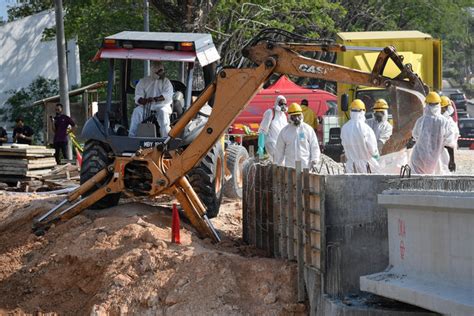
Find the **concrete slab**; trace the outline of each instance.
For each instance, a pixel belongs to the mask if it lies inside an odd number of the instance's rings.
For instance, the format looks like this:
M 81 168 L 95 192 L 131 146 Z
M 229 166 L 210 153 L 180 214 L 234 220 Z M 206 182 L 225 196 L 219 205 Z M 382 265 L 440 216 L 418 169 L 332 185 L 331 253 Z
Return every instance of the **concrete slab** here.
M 444 314 L 449 315 L 470 316 L 474 315 L 474 293 L 472 288 L 460 286 L 456 284 L 451 284 L 437 280 L 430 280 L 409 275 L 393 271 L 388 271 L 380 273 L 361 277 L 360 280 L 361 290 L 380 295 L 403 302 L 409 303 L 418 306 Z

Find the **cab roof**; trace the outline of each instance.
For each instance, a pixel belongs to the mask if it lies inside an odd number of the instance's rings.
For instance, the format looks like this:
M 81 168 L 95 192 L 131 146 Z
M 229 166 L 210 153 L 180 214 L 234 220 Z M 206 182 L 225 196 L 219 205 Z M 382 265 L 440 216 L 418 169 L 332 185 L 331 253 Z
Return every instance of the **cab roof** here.
M 215 47 L 211 35 L 203 33 L 181 33 L 124 31 L 104 38 L 101 49 L 97 53 L 93 60 L 106 58 L 123 59 L 152 60 L 177 61 L 180 62 L 193 62 L 197 59 L 202 67 L 221 59 Z
M 196 51 L 206 49 L 210 47 L 214 47 L 214 43 L 210 34 L 202 33 L 183 33 L 161 32 L 150 32 L 128 31 L 124 31 L 107 37 L 104 39 L 113 39 L 121 41 L 134 41 L 157 42 L 173 42 L 177 43 L 182 42 L 193 42 L 195 46 Z

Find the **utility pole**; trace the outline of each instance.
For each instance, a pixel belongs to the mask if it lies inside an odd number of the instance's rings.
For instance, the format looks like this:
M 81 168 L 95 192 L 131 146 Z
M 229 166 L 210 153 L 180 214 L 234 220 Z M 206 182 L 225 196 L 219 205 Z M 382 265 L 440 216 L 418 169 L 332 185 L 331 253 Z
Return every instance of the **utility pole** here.
M 64 13 L 63 9 L 62 0 L 55 0 L 56 35 L 57 48 L 58 62 L 59 79 L 60 95 L 60 102 L 63 106 L 64 114 L 70 116 L 71 114 L 70 109 L 70 105 L 68 93 L 69 86 L 68 81 L 67 72 L 66 55 L 65 46 L 64 23 Z M 68 146 L 67 157 L 68 161 L 72 159 L 72 149 L 69 142 Z
M 149 32 L 149 2 L 148 0 L 144 0 L 144 30 L 145 32 Z M 150 62 L 149 60 L 145 60 L 144 63 L 144 76 L 148 76 L 150 73 Z

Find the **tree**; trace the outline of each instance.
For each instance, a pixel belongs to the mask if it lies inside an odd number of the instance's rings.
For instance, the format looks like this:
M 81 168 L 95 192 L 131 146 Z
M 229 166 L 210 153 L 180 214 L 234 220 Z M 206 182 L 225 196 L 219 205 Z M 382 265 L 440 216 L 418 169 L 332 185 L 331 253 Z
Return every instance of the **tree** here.
M 31 127 L 35 131 L 39 131 L 43 129 L 43 123 L 44 107 L 41 105 L 35 106 L 31 105 L 36 101 L 59 94 L 58 93 L 58 84 L 56 80 L 47 79 L 40 76 L 33 81 L 28 87 L 15 91 L 16 90 L 7 91 L 10 95 L 6 102 L 8 108 L 2 109 L 3 121 L 9 121 L 13 123 L 20 116 L 24 118 L 25 124 Z M 41 136 L 37 132 L 34 137 L 37 141 Z
M 150 2 L 167 20 L 168 26 L 176 32 L 202 32 L 208 20 L 210 14 L 219 0 L 150 0 Z

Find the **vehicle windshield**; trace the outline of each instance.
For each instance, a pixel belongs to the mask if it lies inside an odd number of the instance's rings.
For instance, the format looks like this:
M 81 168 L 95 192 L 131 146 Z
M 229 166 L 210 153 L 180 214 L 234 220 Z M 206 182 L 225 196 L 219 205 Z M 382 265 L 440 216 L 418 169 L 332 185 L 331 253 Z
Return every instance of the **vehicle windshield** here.
M 337 115 L 337 102 L 335 101 L 326 101 L 328 108 L 327 112 L 325 113 L 326 117 L 328 115 Z
M 450 95 L 450 99 L 457 101 L 460 100 L 464 100 L 465 98 L 464 99 L 464 94 L 460 93 L 458 94 L 452 94 Z
M 356 97 L 357 99 L 361 99 L 364 103 L 366 107 L 366 112 L 369 113 L 373 111 L 373 107 L 376 100 L 381 99 L 385 99 L 389 105 L 393 103 L 391 99 L 391 97 L 389 91 L 385 89 L 371 89 L 369 90 L 360 90 L 356 92 Z M 391 113 L 391 109 L 389 108 L 388 112 Z
M 459 124 L 459 128 L 474 128 L 474 119 L 472 120 L 460 120 Z

